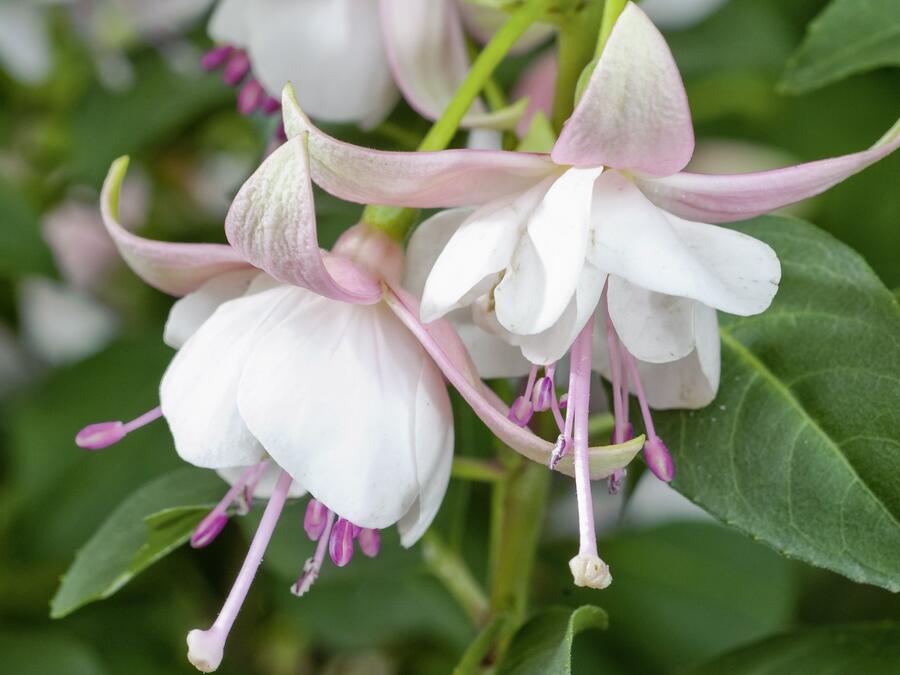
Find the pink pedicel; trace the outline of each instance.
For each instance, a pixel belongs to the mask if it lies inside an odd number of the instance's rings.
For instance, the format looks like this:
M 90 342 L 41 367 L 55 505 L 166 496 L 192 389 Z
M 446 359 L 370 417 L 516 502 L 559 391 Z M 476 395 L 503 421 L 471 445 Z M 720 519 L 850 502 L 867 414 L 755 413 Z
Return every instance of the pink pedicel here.
M 283 508 L 292 483 L 292 478 L 287 472 L 282 471 L 251 543 L 246 557 L 235 582 L 218 616 L 212 626 L 206 630 L 195 629 L 189 632 L 187 639 L 189 661 L 201 672 L 214 672 L 222 661 L 226 640 L 244 601 L 261 562 Z
M 203 69 L 209 71 L 217 69 L 225 63 L 234 51 L 234 47 L 227 45 L 223 45 L 214 48 L 205 54 L 200 62 Z
M 162 416 L 161 408 L 157 407 L 127 423 L 119 421 L 112 421 L 96 423 L 86 426 L 76 435 L 75 440 L 76 445 L 83 449 L 94 450 L 105 448 L 118 442 L 129 433 L 154 421 Z
M 377 556 L 380 550 L 381 540 L 379 529 L 361 528 L 357 536 L 357 542 L 362 553 L 369 558 L 373 558 Z
M 315 499 L 310 499 L 305 512 L 303 525 L 306 533 L 310 540 L 315 542 L 319 540 L 326 528 L 330 515 L 329 509 L 323 504 Z
M 190 544 L 193 548 L 203 548 L 212 543 L 228 522 L 228 510 L 233 504 L 238 503 L 238 512 L 243 515 L 249 510 L 249 506 L 243 494 L 249 483 L 253 482 L 254 488 L 256 483 L 265 471 L 269 461 L 263 461 L 246 469 L 221 500 L 196 527 L 191 537 Z
M 339 567 L 345 567 L 352 559 L 354 551 L 354 525 L 345 519 L 341 517 L 336 523 L 331 533 L 329 545 L 329 554 L 333 564 Z
M 229 57 L 223 71 L 223 81 L 230 86 L 234 86 L 241 82 L 246 76 L 250 70 L 250 64 L 248 56 L 245 52 L 235 50 Z

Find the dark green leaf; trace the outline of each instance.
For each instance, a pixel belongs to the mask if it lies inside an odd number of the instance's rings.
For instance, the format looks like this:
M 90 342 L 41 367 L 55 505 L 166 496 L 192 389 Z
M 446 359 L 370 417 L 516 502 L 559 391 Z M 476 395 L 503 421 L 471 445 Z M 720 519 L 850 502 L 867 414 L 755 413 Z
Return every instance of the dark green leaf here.
M 659 414 L 660 429 L 675 454 L 678 472 L 673 486 L 718 517 L 787 555 L 893 591 L 900 589 L 900 495 L 895 479 L 900 466 L 900 307 L 859 255 L 809 224 L 785 218 L 764 216 L 736 228 L 769 243 L 779 255 L 783 271 L 782 285 L 771 308 L 761 315 L 744 318 L 721 316 L 722 376 L 717 400 L 703 410 Z
M 690 675 L 718 675 L 724 673 L 731 675 L 794 675 L 798 673 L 811 673 L 835 675 L 891 675 L 900 671 L 900 627 L 896 624 L 863 624 L 806 629 L 764 640 L 729 653 L 690 671 Z
M 224 483 L 214 472 L 187 468 L 163 476 L 140 489 L 120 505 L 78 553 L 51 603 L 51 617 L 60 618 L 88 603 L 111 596 L 146 567 L 187 541 L 193 528 L 223 493 Z
M 796 565 L 738 533 L 714 523 L 680 522 L 637 531 L 619 530 L 613 538 L 599 542 L 602 558 L 609 564 L 614 580 L 610 587 L 602 591 L 573 587 L 567 563 L 577 543 L 555 546 L 540 557 L 543 576 L 538 587 L 545 591 L 541 601 L 576 605 L 600 601 L 612 619 L 609 630 L 586 643 L 581 651 L 631 666 L 626 672 L 652 673 L 677 671 L 727 650 L 787 628 L 792 619 L 796 596 Z
M 809 26 L 807 36 L 800 48 L 790 59 L 782 81 L 782 88 L 789 93 L 804 93 L 852 75 L 885 65 L 900 65 L 900 4 L 895 0 L 833 0 Z
M 596 606 L 584 605 L 574 610 L 567 608 L 552 608 L 543 610 L 528 620 L 515 635 L 505 657 L 498 668 L 498 675 L 568 675 L 572 672 L 571 663 L 571 655 L 574 638 L 578 633 L 591 628 L 606 630 L 608 623 L 607 613 Z
M 70 638 L 56 635 L 52 633 L 22 633 L 2 632 L 0 636 L 0 652 L 3 672 L 18 675 L 106 675 L 107 671 L 88 647 Z

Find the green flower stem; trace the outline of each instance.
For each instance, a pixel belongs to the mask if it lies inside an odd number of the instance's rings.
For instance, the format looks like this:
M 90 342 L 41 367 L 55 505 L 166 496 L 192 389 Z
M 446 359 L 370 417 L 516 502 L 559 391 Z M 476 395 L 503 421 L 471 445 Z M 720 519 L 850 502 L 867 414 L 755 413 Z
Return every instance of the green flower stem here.
M 450 548 L 432 528 L 422 537 L 422 550 L 424 560 L 429 570 L 447 589 L 477 626 L 483 626 L 488 620 L 490 607 L 488 599 L 461 556 Z
M 510 622 L 510 616 L 502 614 L 491 620 L 481 631 L 471 643 L 454 669 L 452 675 L 477 675 L 482 673 L 482 664 L 491 651 L 501 634 L 508 630 Z
M 627 4 L 627 0 L 606 0 L 603 9 L 603 14 L 599 34 L 597 41 L 594 57 L 599 58 L 611 33 L 615 23 Z
M 552 4 L 553 0 L 529 0 L 515 10 L 474 60 L 466 78 L 457 90 L 450 103 L 419 145 L 418 151 L 436 151 L 445 149 L 453 139 L 463 118 L 476 98 L 489 83 L 494 71 L 515 43 L 535 21 L 541 18 Z M 363 212 L 362 221 L 374 228 L 383 231 L 398 240 L 403 240 L 417 218 L 417 211 L 408 209 L 370 205 Z
M 592 2 L 583 8 L 560 16 L 558 22 L 558 70 L 554 96 L 552 121 L 554 130 L 558 133 L 573 111 L 579 78 L 583 70 L 592 60 L 598 31 L 601 21 L 601 12 L 606 6 L 596 2 Z
M 452 466 L 451 477 L 459 479 L 480 482 L 495 483 L 504 479 L 507 473 L 505 469 L 495 461 L 485 460 L 469 457 L 455 457 Z

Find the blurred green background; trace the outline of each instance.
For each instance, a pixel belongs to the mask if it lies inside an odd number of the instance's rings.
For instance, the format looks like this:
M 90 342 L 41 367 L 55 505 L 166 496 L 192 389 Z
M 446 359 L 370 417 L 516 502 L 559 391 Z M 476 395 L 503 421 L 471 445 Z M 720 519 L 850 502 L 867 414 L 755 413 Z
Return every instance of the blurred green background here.
M 77 429 L 91 421 L 132 417 L 156 405 L 158 381 L 172 353 L 160 340 L 170 300 L 142 284 L 105 248 L 96 203 L 101 180 L 114 157 L 129 153 L 134 159 L 123 203 L 125 217 L 147 237 L 188 241 L 223 241 L 222 221 L 229 198 L 258 163 L 276 122 L 237 114 L 234 92 L 198 68 L 199 58 L 209 46 L 202 12 L 176 29 L 143 33 L 95 3 L 40 6 L 53 59 L 47 80 L 32 84 L 0 70 L 0 672 L 22 675 L 158 674 L 195 672 L 184 657 L 186 631 L 212 621 L 243 557 L 256 512 L 203 551 L 179 550 L 151 568 L 115 596 L 52 622 L 47 605 L 75 553 L 123 498 L 152 479 L 181 465 L 164 424 L 152 425 L 105 452 L 86 455 L 72 443 Z M 672 673 L 708 659 L 725 650 L 794 626 L 900 618 L 898 596 L 795 563 L 697 513 L 676 497 L 641 485 L 632 504 L 605 503 L 602 549 L 617 578 L 603 593 L 572 588 L 566 564 L 575 540 L 572 495 L 567 481 L 555 476 L 533 589 L 536 603 L 601 605 L 611 614 L 609 631 L 584 633 L 576 642 L 576 673 Z M 233 632 L 221 673 L 448 673 L 475 632 L 464 613 L 424 566 L 419 549 L 403 551 L 390 533 L 381 556 L 338 570 L 328 568 L 311 593 L 299 601 L 287 591 L 310 546 L 301 534 L 302 504 L 287 508 L 275 542 Z M 697 130 L 699 168 L 720 171 L 760 168 L 847 153 L 867 147 L 895 121 L 900 105 L 900 71 L 880 68 L 799 96 L 781 93 L 777 84 L 810 19 L 826 4 L 819 0 L 733 0 L 700 24 L 667 34 L 685 79 Z M 896 154 L 798 209 L 806 217 L 861 252 L 889 287 L 900 288 L 900 154 Z M 435 527 L 477 573 L 485 568 L 489 496 L 486 486 L 454 482 Z M 328 247 L 360 210 L 320 194 L 317 202 L 322 244 Z M 471 414 L 457 405 L 458 449 L 475 456 L 490 448 L 490 439 Z M 366 142 L 396 148 L 395 127 L 419 133 L 427 127 L 402 103 L 388 126 L 375 131 Z M 509 86 L 533 55 L 504 63 L 498 79 Z M 358 129 L 329 128 L 344 138 L 360 140 Z

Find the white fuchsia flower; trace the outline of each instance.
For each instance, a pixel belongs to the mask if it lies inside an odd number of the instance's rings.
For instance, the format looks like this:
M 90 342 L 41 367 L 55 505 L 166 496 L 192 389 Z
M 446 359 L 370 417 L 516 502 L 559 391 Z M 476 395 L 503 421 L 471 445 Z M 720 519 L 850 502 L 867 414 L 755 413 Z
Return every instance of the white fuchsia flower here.
M 318 546 L 292 588 L 298 596 L 311 588 L 327 553 L 336 566 L 347 565 L 357 544 L 365 556 L 378 553 L 381 529 L 396 523 L 404 545 L 410 546 L 424 533 L 440 506 L 449 478 L 453 444 L 452 413 L 441 370 L 485 421 L 505 442 L 532 459 L 548 462 L 553 446 L 507 419 L 508 411 L 482 384 L 459 339 L 445 322 L 425 327 L 418 321 L 418 304 L 399 289 L 403 252 L 393 240 L 363 224 L 348 230 L 329 253 L 318 247 L 305 136 L 290 141 L 273 152 L 239 191 L 225 221 L 230 245 L 165 243 L 145 240 L 125 230 L 117 221 L 118 195 L 128 160 L 117 160 L 104 185 L 101 205 L 106 227 L 124 258 L 138 275 L 163 292 L 185 296 L 172 307 L 164 339 L 178 350 L 161 383 L 161 406 L 128 423 L 104 422 L 84 428 L 75 441 L 87 450 L 105 447 L 161 416 L 169 423 L 178 453 L 191 464 L 216 470 L 233 486 L 193 533 L 193 546 L 207 546 L 225 526 L 230 506 L 243 511 L 254 496 L 270 498 L 234 587 L 217 619 L 208 630 L 192 630 L 188 637 L 189 659 L 201 670 L 214 671 L 221 662 L 225 641 L 251 583 L 286 499 L 308 491 L 312 496 L 303 527 Z M 591 450 L 591 469 L 597 477 L 606 476 L 628 463 L 640 448 L 636 443 Z
M 573 364 L 566 414 L 553 463 L 574 447 L 582 533 L 581 553 L 571 562 L 577 583 L 606 584 L 596 552 L 586 461 L 586 420 L 593 345 L 609 355 L 598 364 L 621 394 L 632 390 L 641 405 L 648 437 L 644 455 L 656 475 L 667 482 L 675 474 L 669 453 L 653 426 L 648 407 L 695 407 L 708 404 L 718 388 L 720 354 L 715 310 L 746 316 L 766 310 L 776 291 L 781 269 L 774 252 L 765 244 L 733 230 L 710 225 L 749 218 L 820 193 L 900 147 L 900 122 L 867 151 L 770 171 L 730 175 L 708 175 L 683 172 L 695 146 L 692 123 L 683 84 L 665 40 L 642 11 L 630 2 L 619 18 L 575 110 L 549 155 L 483 150 L 451 150 L 428 153 L 381 153 L 337 141 L 315 128 L 289 95 L 284 100 L 287 137 L 308 135 L 313 180 L 335 196 L 352 201 L 412 207 L 464 207 L 436 216 L 446 228 L 453 229 L 424 286 L 421 319 L 427 322 L 474 303 L 476 321 L 517 346 L 531 363 L 549 367 L 571 347 Z M 616 437 L 629 436 L 625 406 L 619 406 Z M 516 420 L 528 417 L 527 399 L 514 405 Z M 596 342 L 593 338 L 595 311 L 605 296 Z
M 374 125 L 384 119 L 398 101 L 398 90 L 418 113 L 435 120 L 442 112 L 469 71 L 469 58 L 457 0 L 258 0 L 221 0 L 209 23 L 209 35 L 220 44 L 203 58 L 206 69 L 223 68 L 224 82 L 233 86 L 242 85 L 237 104 L 244 114 L 259 109 L 268 114 L 277 110 L 281 89 L 291 81 L 306 109 L 316 119 Z M 472 127 L 513 127 L 522 111 L 525 102 L 490 114 L 477 102 L 462 123 Z

